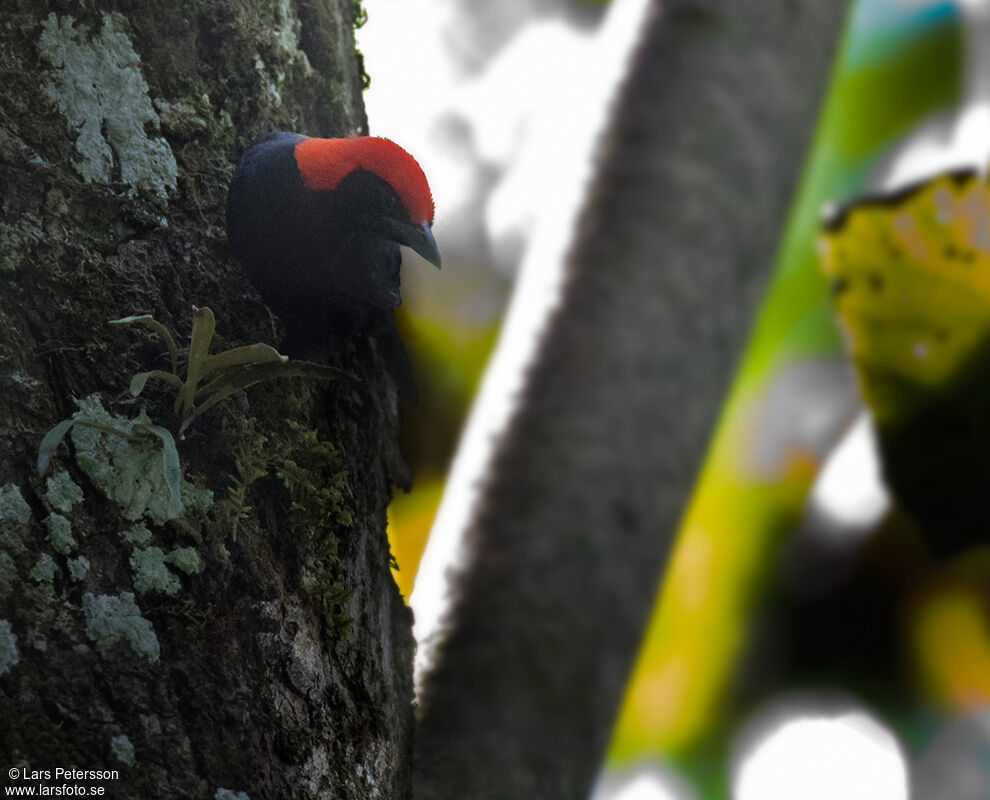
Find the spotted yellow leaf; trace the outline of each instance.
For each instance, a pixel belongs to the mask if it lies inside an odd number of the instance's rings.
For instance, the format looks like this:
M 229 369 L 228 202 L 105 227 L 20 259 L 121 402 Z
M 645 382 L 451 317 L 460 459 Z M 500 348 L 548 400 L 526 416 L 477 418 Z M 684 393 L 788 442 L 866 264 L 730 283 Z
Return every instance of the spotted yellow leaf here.
M 960 378 L 990 336 L 990 186 L 985 178 L 972 171 L 944 175 L 893 194 L 867 197 L 845 206 L 830 215 L 817 244 L 822 266 L 831 281 L 833 300 L 842 332 L 856 369 L 861 391 L 879 424 L 890 423 L 902 419 Z

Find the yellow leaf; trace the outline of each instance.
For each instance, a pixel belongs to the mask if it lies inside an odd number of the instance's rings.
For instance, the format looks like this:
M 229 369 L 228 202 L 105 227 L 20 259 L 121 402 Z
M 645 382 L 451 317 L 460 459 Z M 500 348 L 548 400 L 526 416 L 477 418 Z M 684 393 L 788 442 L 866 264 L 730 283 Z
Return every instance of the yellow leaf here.
M 880 424 L 899 421 L 959 378 L 990 337 L 990 185 L 974 172 L 947 174 L 892 195 L 867 197 L 842 208 L 827 223 L 817 245 L 823 269 L 831 280 L 834 303 L 865 401 Z

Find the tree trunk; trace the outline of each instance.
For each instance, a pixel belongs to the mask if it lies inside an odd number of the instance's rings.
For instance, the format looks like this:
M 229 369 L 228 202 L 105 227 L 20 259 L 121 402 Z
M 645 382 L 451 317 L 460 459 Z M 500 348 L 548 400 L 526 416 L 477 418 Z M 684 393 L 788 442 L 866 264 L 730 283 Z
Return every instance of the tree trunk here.
M 7 785 L 79 783 L 104 786 L 111 797 L 392 798 L 409 795 L 412 642 L 409 616 L 389 575 L 385 520 L 397 429 L 396 397 L 370 344 L 359 340 L 336 358 L 342 374 L 330 384 L 295 377 L 256 386 L 217 405 L 177 441 L 183 479 L 181 502 L 170 492 L 159 439 L 110 433 L 81 424 L 95 420 L 126 427 L 144 407 L 152 422 L 175 429 L 170 386 L 151 382 L 135 406 L 124 401 L 131 375 L 168 366 L 161 341 L 146 327 L 110 327 L 109 319 L 148 312 L 187 342 L 194 306 L 213 308 L 219 329 L 213 351 L 254 342 L 279 343 L 270 314 L 225 251 L 223 205 L 234 162 L 249 138 L 274 128 L 337 136 L 365 126 L 351 0 L 288 0 L 284 2 L 191 0 L 183 3 L 5 3 L 0 31 L 0 169 L 3 191 L 0 236 L 0 708 L 0 761 Z M 76 414 L 77 421 L 42 479 L 34 467 L 45 431 Z M 62 781 L 54 770 L 71 767 L 117 771 L 117 777 Z
M 472 561 L 464 574 L 437 662 L 423 689 L 423 717 L 416 734 L 416 799 L 585 798 L 597 772 L 657 581 L 770 265 L 815 117 L 845 5 L 801 0 L 671 0 L 656 4 L 601 148 L 602 160 L 567 263 L 568 281 L 513 419 L 500 447 L 469 537 Z

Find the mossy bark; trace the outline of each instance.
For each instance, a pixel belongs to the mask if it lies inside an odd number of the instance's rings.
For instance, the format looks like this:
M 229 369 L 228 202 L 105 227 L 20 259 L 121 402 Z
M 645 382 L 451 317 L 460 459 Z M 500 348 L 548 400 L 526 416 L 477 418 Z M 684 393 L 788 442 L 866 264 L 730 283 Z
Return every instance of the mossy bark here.
M 0 382 L 0 767 L 8 785 L 10 768 L 119 770 L 118 779 L 102 782 L 111 797 L 403 797 L 409 793 L 412 641 L 409 616 L 390 576 L 384 517 L 396 454 L 397 398 L 369 342 L 357 341 L 334 360 L 345 374 L 328 386 L 297 379 L 254 387 L 202 417 L 178 445 L 184 479 L 183 514 L 167 520 L 107 490 L 129 457 L 111 435 L 68 435 L 45 479 L 34 470 L 40 439 L 54 424 L 78 411 L 75 399 L 98 397 L 110 415 L 133 419 L 142 404 L 154 422 L 174 428 L 168 388 L 150 385 L 138 407 L 124 402 L 130 375 L 166 365 L 160 342 L 146 329 L 110 327 L 108 319 L 148 312 L 185 339 L 194 305 L 212 307 L 219 322 L 215 349 L 260 341 L 278 344 L 279 328 L 226 251 L 222 208 L 234 163 L 246 140 L 273 128 L 336 136 L 364 128 L 360 64 L 353 45 L 352 0 L 191 0 L 181 3 L 4 2 L 0 41 Z

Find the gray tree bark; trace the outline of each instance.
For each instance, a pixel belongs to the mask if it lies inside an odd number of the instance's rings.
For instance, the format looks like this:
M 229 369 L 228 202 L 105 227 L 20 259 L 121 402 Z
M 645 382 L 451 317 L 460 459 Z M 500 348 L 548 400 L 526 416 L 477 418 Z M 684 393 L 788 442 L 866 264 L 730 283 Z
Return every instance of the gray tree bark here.
M 0 554 L 0 764 L 5 785 L 30 784 L 26 770 L 118 770 L 117 779 L 80 781 L 104 786 L 111 797 L 392 798 L 409 795 L 412 643 L 409 616 L 390 577 L 384 528 L 397 428 L 396 397 L 371 347 L 359 340 L 336 361 L 348 374 L 327 387 L 300 379 L 256 386 L 205 415 L 178 444 L 184 485 L 182 513 L 162 511 L 161 448 L 76 426 L 44 479 L 34 469 L 40 439 L 55 423 L 76 414 L 78 398 L 93 416 L 97 399 L 112 417 L 133 419 L 142 405 L 157 424 L 172 425 L 169 391 L 151 384 L 137 407 L 124 402 L 132 374 L 166 366 L 160 342 L 144 328 L 114 328 L 107 320 L 147 312 L 186 339 L 194 305 L 212 307 L 218 321 L 217 349 L 278 338 L 269 313 L 224 250 L 223 205 L 233 165 L 247 139 L 273 128 L 336 136 L 365 127 L 351 0 L 48 3 L 5 1 L 0 28 Z
M 472 563 L 466 568 L 435 668 L 426 680 L 416 742 L 414 785 L 417 799 L 585 798 L 597 772 L 657 580 L 773 257 L 818 107 L 845 5 L 807 0 L 668 0 L 655 8 L 603 143 L 598 173 L 568 261 L 568 285 L 499 453 L 470 533 Z

